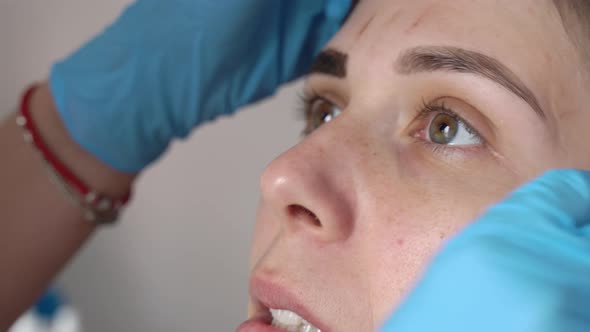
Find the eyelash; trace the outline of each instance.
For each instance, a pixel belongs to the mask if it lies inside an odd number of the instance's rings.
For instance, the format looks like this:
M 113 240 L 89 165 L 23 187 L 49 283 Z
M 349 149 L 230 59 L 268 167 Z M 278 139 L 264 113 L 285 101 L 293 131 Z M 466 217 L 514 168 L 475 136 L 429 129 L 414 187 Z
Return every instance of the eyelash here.
M 328 103 L 333 104 L 330 100 L 320 96 L 321 95 L 315 92 L 314 90 L 309 93 L 299 93 L 298 96 L 299 100 L 297 110 L 298 119 L 302 119 L 305 123 L 305 127 L 300 134 L 304 137 L 307 136 L 313 132 L 317 128 L 312 128 L 311 122 L 312 112 L 312 107 L 314 103 L 320 100 L 324 100 Z
M 483 137 L 468 121 L 463 118 L 437 98 L 437 99 L 430 101 L 423 99 L 415 114 L 417 114 L 414 120 L 423 122 L 432 114 L 439 114 L 443 113 L 459 122 L 463 123 L 466 130 L 471 134 L 475 135 L 481 140 L 481 144 L 472 146 L 456 146 L 439 144 L 423 139 L 417 139 L 418 142 L 422 143 L 429 148 L 436 154 L 441 154 L 447 156 L 452 153 L 463 152 L 467 152 L 477 150 L 486 145 L 486 141 Z M 330 100 L 323 97 L 319 94 L 312 91 L 311 93 L 299 93 L 299 99 L 298 116 L 305 121 L 306 126 L 302 133 L 303 136 L 306 136 L 315 130 L 311 125 L 312 107 L 317 101 L 322 100 L 330 104 L 334 104 Z M 426 130 L 426 128 L 422 128 L 418 130 L 414 130 L 414 137 L 420 132 Z M 430 122 L 427 122 L 425 126 L 427 127 Z
M 318 93 L 312 90 L 311 92 L 302 92 L 298 93 L 299 104 L 298 107 L 298 114 L 302 115 L 306 120 L 309 115 L 311 111 L 310 107 L 314 104 L 313 103 L 321 99 L 323 99 L 330 103 L 332 103 L 329 100 L 323 97 Z

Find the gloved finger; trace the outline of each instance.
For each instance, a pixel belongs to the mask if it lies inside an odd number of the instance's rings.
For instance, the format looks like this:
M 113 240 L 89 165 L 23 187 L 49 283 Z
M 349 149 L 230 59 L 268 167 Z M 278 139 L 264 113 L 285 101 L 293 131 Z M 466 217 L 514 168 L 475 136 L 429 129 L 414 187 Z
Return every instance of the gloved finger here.
M 568 240 L 570 246 L 577 242 L 581 245 L 585 245 L 590 237 L 590 172 L 586 171 L 569 169 L 570 170 L 552 170 L 519 188 L 509 195 L 506 199 L 490 208 L 477 222 L 478 227 L 469 227 L 463 232 L 474 236 L 484 236 L 488 234 L 501 234 L 514 239 L 543 234 L 551 234 L 547 237 L 556 240 Z
M 459 331 L 584 331 L 590 322 L 590 316 L 587 310 L 590 293 L 590 250 L 589 222 L 590 214 L 590 172 L 576 170 L 550 171 L 518 189 L 501 202 L 493 207 L 478 220 L 454 237 L 434 260 L 416 287 L 385 325 L 383 331 L 407 332 L 416 330 Z

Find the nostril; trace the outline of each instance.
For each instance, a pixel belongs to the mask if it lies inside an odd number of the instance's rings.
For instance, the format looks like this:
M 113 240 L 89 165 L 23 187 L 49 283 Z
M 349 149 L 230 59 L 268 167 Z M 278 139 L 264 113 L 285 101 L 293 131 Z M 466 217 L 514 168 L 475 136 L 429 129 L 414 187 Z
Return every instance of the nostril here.
M 297 219 L 302 218 L 309 222 L 315 226 L 322 226 L 320 220 L 313 212 L 306 208 L 300 205 L 294 204 L 288 206 L 288 211 L 289 217 Z

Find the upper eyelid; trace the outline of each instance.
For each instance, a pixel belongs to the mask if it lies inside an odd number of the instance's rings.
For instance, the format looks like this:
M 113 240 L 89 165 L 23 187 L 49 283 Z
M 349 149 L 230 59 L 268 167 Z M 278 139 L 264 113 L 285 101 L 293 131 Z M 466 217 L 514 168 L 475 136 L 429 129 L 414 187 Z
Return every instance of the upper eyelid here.
M 411 122 L 417 121 L 420 116 L 428 116 L 429 112 L 423 112 L 424 105 L 429 105 L 433 108 L 442 108 L 443 105 L 446 113 L 455 117 L 459 120 L 472 131 L 481 138 L 483 144 L 489 145 L 495 138 L 496 126 L 485 115 L 470 103 L 460 98 L 448 95 L 442 95 L 432 98 L 422 98 L 418 107 L 416 114 Z M 341 99 L 331 88 L 323 86 L 319 84 L 311 84 L 309 80 L 304 87 L 300 95 L 306 102 L 302 111 L 306 121 L 310 115 L 310 106 L 319 99 L 321 99 L 334 105 L 344 111 L 347 106 L 341 103 Z M 472 108 L 480 115 L 470 116 L 469 111 L 463 110 L 457 110 L 457 106 L 448 105 L 457 103 L 467 104 L 467 108 Z M 485 130 L 479 130 L 483 125 Z M 450 103 L 445 101 L 450 99 Z M 478 117 L 483 118 L 478 121 Z M 486 129 L 488 126 L 490 130 Z
M 350 93 L 346 85 L 344 85 L 342 81 L 330 77 L 326 77 L 311 74 L 307 77 L 303 89 L 303 94 L 308 95 L 319 96 L 329 101 L 343 110 L 348 104 Z
M 457 120 L 462 122 L 469 127 L 475 131 L 475 127 L 467 120 L 458 113 L 460 112 L 455 111 L 450 107 L 443 104 L 439 105 L 431 105 L 424 101 L 420 111 L 419 117 L 426 117 L 433 113 L 444 113 L 456 119 Z
M 457 121 L 461 122 L 467 129 L 470 133 L 475 135 L 483 141 L 485 142 L 487 141 L 480 133 L 476 128 L 476 127 L 472 125 L 466 120 L 456 112 L 448 108 L 442 108 L 442 106 L 440 110 L 432 109 L 424 112 L 420 116 L 425 118 L 434 113 L 439 113 L 437 114 L 443 113 L 454 118 Z
M 492 123 L 485 114 L 470 103 L 462 99 L 450 96 L 442 96 L 432 99 L 427 103 L 436 108 L 438 106 L 443 105 L 455 116 L 478 135 L 488 145 L 492 144 L 496 138 L 496 133 L 497 129 L 493 122 Z M 415 119 L 423 115 L 426 116 L 429 114 L 424 114 L 419 110 Z M 457 103 L 458 102 L 465 106 L 448 105 Z M 423 104 L 421 104 L 420 109 L 422 108 Z
M 438 112 L 445 113 L 453 117 L 462 122 L 479 136 L 483 137 L 476 128 L 476 127 L 469 122 L 465 117 L 460 115 L 460 112 L 453 110 L 453 108 L 448 106 L 443 102 L 439 105 L 434 105 L 439 100 L 447 97 L 440 97 L 428 102 L 423 98 L 418 113 L 418 117 L 425 117 L 434 112 Z M 310 115 L 310 107 L 319 100 L 325 101 L 339 108 L 344 109 L 339 104 L 335 102 L 329 97 L 321 94 L 312 89 L 310 89 L 300 94 L 300 98 L 305 106 L 303 110 L 306 117 Z
M 319 100 L 323 100 L 343 110 L 345 108 L 338 103 L 334 101 L 332 97 L 324 94 L 319 93 L 313 90 L 309 91 L 304 91 L 300 96 L 300 100 L 304 103 L 302 110 L 305 116 L 309 116 L 310 106 Z
M 316 101 L 319 96 L 316 91 L 311 88 L 306 86 L 299 94 L 299 100 L 301 104 L 299 108 L 303 113 L 303 115 L 307 118 L 309 115 L 310 110 L 310 106 Z

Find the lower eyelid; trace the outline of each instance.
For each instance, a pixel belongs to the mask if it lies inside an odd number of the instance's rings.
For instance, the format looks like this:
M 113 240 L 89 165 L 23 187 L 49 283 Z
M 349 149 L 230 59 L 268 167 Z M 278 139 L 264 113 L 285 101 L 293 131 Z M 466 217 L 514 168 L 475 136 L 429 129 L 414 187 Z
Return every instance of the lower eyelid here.
M 445 162 L 464 162 L 467 160 L 472 160 L 475 158 L 484 158 L 489 152 L 485 145 L 452 146 L 437 144 L 425 141 L 418 141 L 419 148 L 426 149 L 428 154 L 439 160 L 445 160 Z

